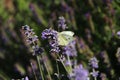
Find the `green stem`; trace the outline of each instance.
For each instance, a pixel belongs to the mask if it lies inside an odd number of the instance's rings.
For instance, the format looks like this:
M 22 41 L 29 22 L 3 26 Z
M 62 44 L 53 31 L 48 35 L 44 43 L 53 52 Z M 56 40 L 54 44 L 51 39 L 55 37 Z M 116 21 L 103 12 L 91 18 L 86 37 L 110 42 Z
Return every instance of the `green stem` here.
M 35 77 L 35 80 L 37 80 L 37 77 L 33 67 L 33 64 L 31 63 L 32 70 Z
M 69 72 L 63 62 L 60 58 L 61 57 L 57 54 L 58 57 L 63 66 L 67 73 L 69 73 Z
M 58 62 L 56 60 L 57 68 L 57 73 L 60 74 L 59 69 Z
M 70 80 L 74 80 L 71 76 L 70 74 L 72 73 L 72 67 L 70 57 L 71 56 L 67 55 L 67 58 L 70 63 L 69 67 L 70 67 L 69 73 L 70 72 L 69 74 L 71 78 Z
M 70 63 L 70 74 L 72 71 L 72 67 L 69 55 L 67 55 L 67 58 Z
M 59 80 L 60 80 L 59 74 L 60 75 L 58 63 L 56 60 L 57 70 L 58 77 L 57 75 L 58 79 Z
M 46 68 L 48 75 L 50 80 L 52 80 L 50 73 L 47 67 L 45 61 L 44 64 Z
M 44 78 L 41 65 L 40 66 L 40 61 L 39 56 L 37 56 L 38 66 L 39 64 L 39 69 L 41 74 L 42 80 L 44 80 Z
M 63 61 L 61 60 L 59 55 L 57 54 L 58 57 L 64 68 L 69 75 L 69 71 L 66 67 Z M 73 78 L 69 80 L 75 80 Z M 71 67 L 71 72 L 72 70 L 72 65 Z M 68 58 L 69 60 L 71 59 L 69 58 Z

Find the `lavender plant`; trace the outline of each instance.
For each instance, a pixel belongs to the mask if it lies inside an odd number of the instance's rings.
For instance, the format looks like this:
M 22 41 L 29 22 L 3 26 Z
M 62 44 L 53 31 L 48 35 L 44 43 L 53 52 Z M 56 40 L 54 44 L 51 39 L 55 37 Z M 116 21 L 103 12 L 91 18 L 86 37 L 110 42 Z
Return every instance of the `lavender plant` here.
M 43 30 L 41 37 L 42 39 L 47 41 L 48 43 L 49 44 L 45 46 L 49 46 L 49 53 L 51 54 L 55 53 L 53 54 L 57 57 L 55 58 L 57 71 L 58 72 L 52 73 L 57 76 L 58 80 L 62 80 L 62 77 L 60 76 L 67 74 L 66 77 L 68 77 L 69 80 L 91 80 L 90 76 L 91 74 L 94 78 L 94 80 L 97 80 L 98 74 L 99 72 L 95 70 L 98 68 L 98 61 L 95 56 L 89 60 L 89 65 L 91 66 L 92 72 L 89 72 L 90 70 L 86 68 L 83 67 L 83 64 L 78 64 L 78 58 L 77 60 L 78 53 L 76 47 L 77 40 L 73 37 L 74 33 L 71 31 L 66 31 L 65 32 L 66 26 L 64 17 L 62 16 L 63 17 L 59 17 L 58 24 L 58 28 L 60 28 L 65 31 L 60 32 L 51 28 Z M 45 69 L 44 71 L 43 67 L 46 69 L 49 76 L 48 80 L 53 80 L 53 78 L 49 71 L 47 69 L 49 68 L 45 67 L 44 66 L 46 65 L 41 63 L 41 58 L 42 60 L 44 54 L 42 54 L 43 52 L 43 48 L 39 47 L 38 40 L 38 36 L 35 35 L 35 31 L 34 33 L 32 28 L 31 30 L 30 27 L 27 25 L 23 26 L 22 25 L 22 29 L 26 38 L 26 42 L 30 45 L 32 46 L 33 54 L 33 55 L 37 57 L 37 61 L 38 61 L 39 68 L 41 75 L 41 79 L 43 80 L 48 79 L 45 76 Z M 61 73 L 60 71 L 60 67 L 62 66 L 64 68 L 66 73 Z M 34 70 L 35 79 L 37 80 L 36 74 Z M 33 68 L 32 62 L 31 64 L 32 68 Z M 61 65 L 58 64 L 60 61 Z M 42 62 L 46 63 L 45 61 Z
M 98 73 L 99 72 L 94 69 L 98 68 L 98 59 L 97 61 L 96 57 L 94 57 L 90 59 L 89 62 L 90 67 L 91 65 L 92 71 L 91 73 L 94 78 L 94 80 L 97 80 Z
M 92 71 L 92 66 L 88 67 L 88 61 L 95 56 L 99 61 L 99 67 L 95 68 L 95 72 L 99 71 L 96 78 L 99 80 L 118 80 L 120 76 L 120 62 L 119 45 L 120 47 L 119 34 L 120 27 L 119 18 L 120 10 L 119 6 L 120 2 L 119 0 L 46 0 L 0 0 L 1 7 L 0 10 L 0 37 L 1 35 L 0 42 L 0 80 L 10 80 L 10 78 L 14 78 L 19 79 L 28 75 L 30 80 L 35 80 L 32 74 L 36 75 L 37 79 L 41 79 L 41 75 L 39 71 L 37 63 L 36 56 L 39 56 L 40 62 L 44 76 L 45 80 L 51 79 L 50 78 L 47 73 L 49 72 L 52 79 L 57 80 L 55 75 L 54 77 L 54 73 L 58 74 L 59 79 L 66 80 L 71 79 L 75 79 L 74 72 L 74 68 L 80 64 L 82 64 L 84 69 L 89 69 L 89 76 L 91 80 L 95 79 L 92 75 L 93 69 Z M 38 37 L 34 37 L 27 39 L 27 37 L 23 37 L 20 33 L 18 28 L 23 24 L 27 24 L 31 26 L 33 30 L 32 32 L 35 31 Z M 41 39 L 41 33 L 44 29 L 49 29 L 57 31 L 57 37 L 58 41 L 49 39 Z M 73 36 L 66 34 L 66 30 L 73 31 L 74 33 L 75 45 L 75 49 L 69 44 L 69 40 L 71 42 Z M 35 41 L 35 45 L 30 43 L 32 39 L 36 40 L 36 38 L 40 39 L 40 43 L 39 40 Z M 58 15 L 64 15 L 59 18 L 56 22 Z M 44 52 L 39 54 L 41 49 L 44 49 Z M 71 37 L 71 40 L 66 38 Z M 77 53 L 77 56 L 72 54 Z M 34 56 L 30 55 L 31 52 Z M 24 38 L 28 40 L 26 42 Z M 44 48 L 40 48 L 41 45 Z M 119 36 L 116 36 L 116 32 L 117 34 Z M 37 42 L 38 45 L 36 45 L 36 41 Z M 65 65 L 66 71 L 64 68 Z M 50 24 L 50 26 L 46 25 Z M 64 65 L 63 67 L 62 62 Z M 58 63 L 58 68 L 57 66 Z
M 39 54 L 40 56 L 42 52 L 43 54 L 43 50 L 40 46 L 39 48 L 38 41 L 38 35 L 37 37 L 33 31 L 33 29 L 29 29 L 31 28 L 27 25 L 24 26 L 22 26 L 22 30 L 23 30 L 26 38 L 26 42 L 30 45 L 32 45 L 33 52 L 33 56 L 34 54 L 37 58 L 38 63 L 40 72 L 41 74 L 42 80 L 44 80 L 44 78 L 41 64 L 40 63 L 40 59 Z

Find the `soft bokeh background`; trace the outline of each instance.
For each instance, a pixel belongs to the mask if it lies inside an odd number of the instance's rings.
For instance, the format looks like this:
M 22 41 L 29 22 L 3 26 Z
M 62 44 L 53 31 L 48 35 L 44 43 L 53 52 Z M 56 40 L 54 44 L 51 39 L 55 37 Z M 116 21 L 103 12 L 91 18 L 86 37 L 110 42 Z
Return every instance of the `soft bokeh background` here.
M 79 61 L 87 65 L 87 61 L 89 58 L 89 56 L 93 56 L 93 53 L 99 60 L 99 66 L 100 66 L 98 70 L 105 75 L 106 75 L 108 80 L 114 80 L 118 79 L 119 76 L 120 78 L 120 54 L 116 54 L 117 50 L 120 45 L 120 40 L 116 34 L 116 32 L 120 30 L 120 0 L 0 0 L 0 80 L 9 80 L 13 78 L 20 78 L 26 76 L 26 75 L 31 76 L 31 74 L 29 74 L 30 70 L 30 61 L 31 61 L 35 62 L 35 58 L 32 54 L 25 42 L 22 35 L 20 30 L 22 26 L 27 24 L 33 28 L 36 33 L 41 41 L 41 32 L 45 29 L 51 27 L 52 27 L 57 30 L 57 21 L 59 16 L 64 16 L 69 30 L 75 32 L 75 36 L 79 38 L 78 41 L 78 46 Z

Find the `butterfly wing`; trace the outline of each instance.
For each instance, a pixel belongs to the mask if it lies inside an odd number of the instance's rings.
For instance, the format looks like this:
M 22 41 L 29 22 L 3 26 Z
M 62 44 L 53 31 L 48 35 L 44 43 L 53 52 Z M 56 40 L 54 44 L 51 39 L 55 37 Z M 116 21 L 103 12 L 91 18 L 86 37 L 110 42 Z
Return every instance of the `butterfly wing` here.
M 62 35 L 59 34 L 58 37 L 58 44 L 62 46 L 64 46 L 68 44 L 68 41 L 66 40 L 65 39 Z
M 74 38 L 73 37 L 74 33 L 70 31 L 65 31 L 58 33 L 58 41 L 59 45 L 65 46 L 69 44 L 69 42 L 73 41 Z
M 60 34 L 67 35 L 73 37 L 74 33 L 75 32 L 69 31 L 64 31 L 60 32 Z

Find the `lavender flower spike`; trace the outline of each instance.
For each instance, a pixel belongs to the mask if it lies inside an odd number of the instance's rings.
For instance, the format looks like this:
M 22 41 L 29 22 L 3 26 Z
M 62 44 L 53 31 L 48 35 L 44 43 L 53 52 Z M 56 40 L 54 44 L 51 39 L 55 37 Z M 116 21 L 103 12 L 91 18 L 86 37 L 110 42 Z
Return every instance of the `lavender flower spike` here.
M 73 41 L 71 41 L 68 45 L 64 47 L 63 54 L 70 56 L 77 56 L 77 51 L 75 45 L 76 44 L 75 40 Z
M 91 75 L 94 77 L 97 77 L 99 72 L 100 71 L 96 71 L 94 69 L 92 73 L 91 71 Z
M 88 76 L 89 74 L 88 70 L 83 68 L 82 64 L 81 64 L 74 69 L 75 76 L 75 80 L 88 80 Z
M 38 36 L 34 34 L 36 33 L 33 32 L 33 29 L 29 29 L 31 28 L 27 25 L 23 26 L 22 27 L 22 28 L 26 37 L 26 42 L 27 40 L 28 44 L 32 44 L 36 42 L 37 40 L 38 42 Z
M 32 45 L 33 51 L 33 55 L 38 55 L 42 53 L 43 51 L 43 49 L 42 48 L 38 46 L 37 41 L 38 43 L 38 36 L 34 34 L 36 33 L 32 30 L 34 29 L 29 29 L 31 28 L 27 25 L 23 26 L 22 27 L 23 32 L 24 30 L 24 34 L 26 38 L 26 42 L 31 45 Z
M 94 57 L 90 59 L 89 62 L 90 66 L 93 68 L 98 68 L 98 59 L 97 61 L 96 57 Z
M 42 33 L 42 37 L 41 35 L 42 39 L 56 39 L 57 37 L 57 31 L 50 29 L 45 29 Z
M 63 16 L 61 16 L 60 18 L 59 16 L 58 24 L 58 28 L 63 29 L 61 30 L 65 30 L 67 28 L 65 22 L 65 20 Z
M 34 45 L 33 47 L 32 45 L 33 51 L 33 55 L 39 55 L 43 53 L 43 48 L 39 47 L 38 45 Z
M 58 40 L 57 36 L 58 38 L 58 32 L 54 30 L 50 29 L 46 29 L 42 32 L 42 36 L 41 36 L 44 41 L 45 39 L 49 41 L 49 45 L 51 50 L 49 51 L 52 53 L 59 53 L 60 49 L 59 50 Z

